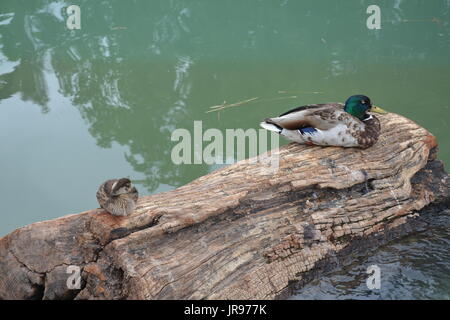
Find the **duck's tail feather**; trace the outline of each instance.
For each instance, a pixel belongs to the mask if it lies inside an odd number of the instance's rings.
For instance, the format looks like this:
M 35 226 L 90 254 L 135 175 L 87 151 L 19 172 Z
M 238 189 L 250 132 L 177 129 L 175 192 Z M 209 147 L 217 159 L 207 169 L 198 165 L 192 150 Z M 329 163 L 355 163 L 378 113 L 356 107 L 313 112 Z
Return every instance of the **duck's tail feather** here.
M 268 118 L 266 119 L 260 123 L 260 126 L 265 129 L 271 131 L 273 131 L 279 133 L 283 130 L 283 128 L 279 126 L 272 122 L 270 118 Z

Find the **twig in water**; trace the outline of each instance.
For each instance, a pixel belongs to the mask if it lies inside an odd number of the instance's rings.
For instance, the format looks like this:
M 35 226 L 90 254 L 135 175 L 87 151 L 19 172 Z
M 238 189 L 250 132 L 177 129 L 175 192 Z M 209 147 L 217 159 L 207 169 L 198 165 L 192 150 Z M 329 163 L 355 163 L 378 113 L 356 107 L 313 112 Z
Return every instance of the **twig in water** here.
M 259 98 L 258 97 L 254 97 L 256 98 L 253 98 L 237 102 L 232 104 L 226 105 L 226 104 L 209 107 L 213 110 L 209 110 L 205 112 L 208 113 L 225 109 L 230 107 L 239 106 L 255 100 Z
M 297 96 L 286 96 L 284 97 L 279 97 L 263 100 L 261 100 L 265 102 L 268 101 L 282 100 L 287 99 L 294 99 L 299 97 Z
M 297 93 L 314 94 L 322 94 L 325 92 L 311 91 L 291 91 L 281 90 L 277 92 L 282 94 L 293 93 Z
M 435 23 L 439 25 L 443 24 L 443 22 L 447 22 L 449 21 L 444 21 L 435 17 L 434 17 L 430 19 L 404 19 L 400 22 L 430 22 Z
M 225 100 L 222 104 L 209 107 L 212 109 L 223 107 L 226 105 L 226 101 Z

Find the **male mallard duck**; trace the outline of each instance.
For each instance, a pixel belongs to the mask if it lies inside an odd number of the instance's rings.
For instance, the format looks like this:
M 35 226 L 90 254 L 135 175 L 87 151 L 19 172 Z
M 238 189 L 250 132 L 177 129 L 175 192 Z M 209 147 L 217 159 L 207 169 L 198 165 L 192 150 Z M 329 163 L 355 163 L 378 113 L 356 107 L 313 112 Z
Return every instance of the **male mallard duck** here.
M 128 215 L 132 213 L 135 207 L 136 202 L 138 198 L 138 192 L 136 188 L 132 186 L 131 181 L 127 178 L 122 178 L 120 179 L 114 179 L 108 180 L 101 185 L 98 190 L 96 196 L 99 203 L 101 207 L 113 215 L 120 216 L 124 216 Z
M 267 118 L 259 124 L 265 129 L 276 132 L 280 134 L 288 139 L 299 143 L 311 145 L 331 146 L 354 147 L 367 148 L 373 145 L 378 139 L 380 131 L 380 121 L 374 116 L 366 112 L 387 113 L 382 109 L 372 105 L 370 99 L 364 95 L 353 95 L 346 100 L 345 104 L 337 103 L 316 104 L 297 107 L 275 118 Z

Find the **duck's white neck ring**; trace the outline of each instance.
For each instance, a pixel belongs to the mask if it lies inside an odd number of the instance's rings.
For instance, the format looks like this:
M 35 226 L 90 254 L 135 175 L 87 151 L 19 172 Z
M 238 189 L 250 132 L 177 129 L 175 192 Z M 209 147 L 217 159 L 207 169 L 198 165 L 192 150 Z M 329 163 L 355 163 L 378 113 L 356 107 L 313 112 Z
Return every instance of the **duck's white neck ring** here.
M 373 116 L 369 114 L 369 117 L 366 118 L 362 121 L 367 121 L 374 118 L 373 117 Z

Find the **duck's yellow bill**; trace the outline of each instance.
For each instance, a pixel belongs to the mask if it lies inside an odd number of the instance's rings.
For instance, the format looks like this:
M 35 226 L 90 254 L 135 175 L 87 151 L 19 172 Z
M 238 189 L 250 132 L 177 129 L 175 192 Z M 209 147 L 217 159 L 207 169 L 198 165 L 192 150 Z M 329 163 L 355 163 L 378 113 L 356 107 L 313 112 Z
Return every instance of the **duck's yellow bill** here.
M 388 113 L 388 112 L 381 108 L 377 106 L 372 106 L 370 110 L 372 112 L 383 114 Z

